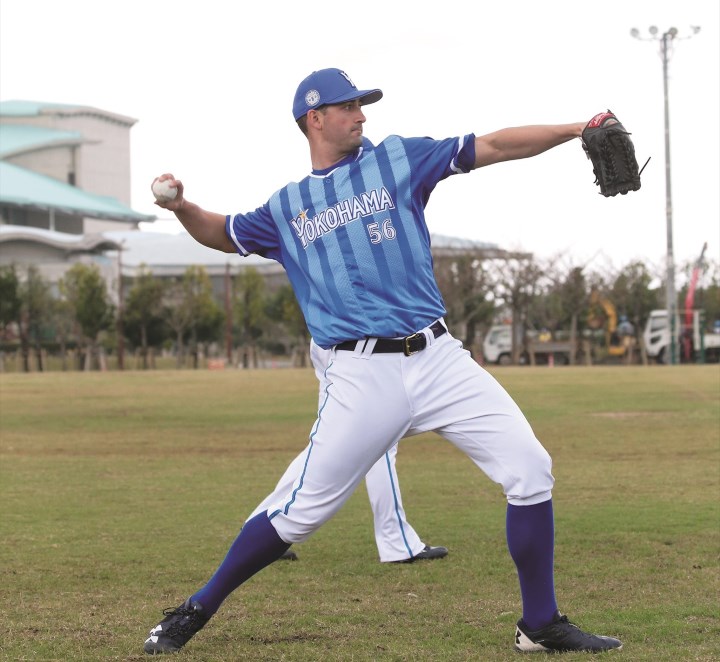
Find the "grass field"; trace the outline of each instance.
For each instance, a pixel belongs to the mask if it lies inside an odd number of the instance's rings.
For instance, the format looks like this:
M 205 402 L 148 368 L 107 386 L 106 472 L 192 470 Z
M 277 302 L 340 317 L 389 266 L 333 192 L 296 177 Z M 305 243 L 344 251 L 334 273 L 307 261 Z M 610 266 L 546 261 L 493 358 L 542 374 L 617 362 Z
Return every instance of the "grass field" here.
M 164 608 L 175 606 L 205 582 L 224 555 L 246 515 L 272 487 L 289 460 L 305 444 L 316 402 L 316 383 L 311 370 L 0 374 L 0 660 L 143 660 L 142 643 Z M 555 462 L 556 579 L 559 607 L 586 629 L 620 637 L 626 646 L 611 656 L 631 661 L 720 661 L 720 370 L 717 366 L 509 368 L 493 371 L 522 407 Z M 274 563 L 233 594 L 206 628 L 181 652 L 181 659 L 211 661 L 413 661 L 518 660 L 511 639 L 521 609 L 516 577 L 504 540 L 504 496 L 462 454 L 438 437 L 428 434 L 402 442 L 397 461 L 408 518 L 427 542 L 449 546 L 450 554 L 445 560 L 407 565 L 379 564 L 373 538 L 371 515 L 363 486 L 333 520 L 296 549 L 301 561 Z M 566 655 L 563 660 L 586 659 L 584 655 Z

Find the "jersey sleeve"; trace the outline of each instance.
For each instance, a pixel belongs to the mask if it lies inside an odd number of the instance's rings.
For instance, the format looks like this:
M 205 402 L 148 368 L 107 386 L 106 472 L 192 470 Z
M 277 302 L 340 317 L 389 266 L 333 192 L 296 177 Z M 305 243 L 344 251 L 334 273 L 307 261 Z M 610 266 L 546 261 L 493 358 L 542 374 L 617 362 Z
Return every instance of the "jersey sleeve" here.
M 470 172 L 474 168 L 475 156 L 475 137 L 473 133 L 461 137 L 436 140 L 427 137 L 421 138 L 406 138 L 405 143 L 407 152 L 414 174 L 424 180 L 438 182 L 454 174 Z
M 426 201 L 437 183 L 452 175 L 466 173 L 473 171 L 475 160 L 475 134 L 468 134 L 460 137 L 437 140 L 428 137 L 403 139 L 412 174 L 413 190 L 421 192 L 422 198 Z
M 244 256 L 255 254 L 280 261 L 280 245 L 276 226 L 274 222 L 267 203 L 252 212 L 244 214 L 226 215 L 226 233 L 240 254 Z

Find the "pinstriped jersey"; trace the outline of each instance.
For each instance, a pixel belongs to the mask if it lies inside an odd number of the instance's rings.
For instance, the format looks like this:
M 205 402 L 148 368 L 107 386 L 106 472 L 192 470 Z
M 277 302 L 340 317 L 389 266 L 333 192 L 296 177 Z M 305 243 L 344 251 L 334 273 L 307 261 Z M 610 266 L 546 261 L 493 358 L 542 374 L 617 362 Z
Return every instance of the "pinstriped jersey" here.
M 362 148 L 329 169 L 314 172 L 298 183 L 290 183 L 272 195 L 267 203 L 251 213 L 226 216 L 226 232 L 242 255 L 253 253 L 277 260 L 284 266 L 312 336 L 319 346 L 327 348 L 344 341 L 372 337 L 408 336 L 443 316 L 446 311 L 434 277 L 429 235 L 424 216 L 425 207 L 436 184 L 452 174 L 470 172 L 475 161 L 474 134 L 462 137 L 439 140 L 390 136 L 376 146 L 364 138 Z

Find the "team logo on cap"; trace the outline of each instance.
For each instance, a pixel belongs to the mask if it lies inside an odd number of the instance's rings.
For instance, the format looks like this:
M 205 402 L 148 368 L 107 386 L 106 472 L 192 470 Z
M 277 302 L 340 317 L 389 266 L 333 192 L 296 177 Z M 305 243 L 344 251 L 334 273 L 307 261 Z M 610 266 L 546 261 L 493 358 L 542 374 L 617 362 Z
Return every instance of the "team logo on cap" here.
M 353 88 L 357 89 L 354 83 L 351 79 L 348 74 L 341 70 L 339 72 L 341 76 L 343 76 L 347 81 Z
M 305 98 L 306 105 L 309 107 L 314 107 L 319 103 L 320 99 L 320 95 L 318 91 L 314 89 L 312 89 L 306 93 Z

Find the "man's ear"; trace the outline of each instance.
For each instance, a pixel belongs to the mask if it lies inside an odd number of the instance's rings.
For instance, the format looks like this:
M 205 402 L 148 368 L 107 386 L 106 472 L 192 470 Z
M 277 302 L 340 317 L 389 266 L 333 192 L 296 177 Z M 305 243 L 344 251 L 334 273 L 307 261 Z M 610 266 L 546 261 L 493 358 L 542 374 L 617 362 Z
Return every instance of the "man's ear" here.
M 323 114 L 317 110 L 310 110 L 307 114 L 307 123 L 308 127 L 312 126 L 317 129 L 322 128 L 322 118 Z

